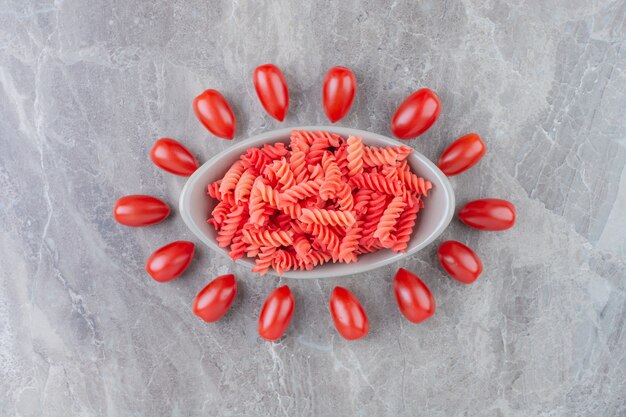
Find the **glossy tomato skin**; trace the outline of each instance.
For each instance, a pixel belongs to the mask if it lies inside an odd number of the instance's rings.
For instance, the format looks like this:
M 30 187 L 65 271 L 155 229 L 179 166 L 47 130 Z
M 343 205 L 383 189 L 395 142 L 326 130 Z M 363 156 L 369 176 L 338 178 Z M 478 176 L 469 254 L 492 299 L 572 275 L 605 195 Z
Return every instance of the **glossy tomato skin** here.
M 363 307 L 356 296 L 343 287 L 338 286 L 333 289 L 330 299 L 330 312 L 336 328 L 341 336 L 348 340 L 354 340 L 362 338 L 368 334 L 369 328 L 369 321 Z
M 272 64 L 267 64 L 256 67 L 253 76 L 253 80 L 256 92 L 262 105 L 269 115 L 281 122 L 283 121 L 288 111 L 289 101 L 289 97 L 288 86 L 282 73 L 278 67 Z
M 326 74 L 323 85 L 323 102 L 324 110 L 329 120 L 334 123 L 343 118 L 349 111 L 353 103 L 356 91 L 356 78 L 353 72 L 345 67 L 338 66 L 330 69 Z
M 176 140 L 169 138 L 161 138 L 155 142 L 150 152 L 150 157 L 155 165 L 164 170 L 179 176 L 190 176 L 199 166 L 198 161 L 189 150 Z
M 402 314 L 410 321 L 414 323 L 421 323 L 434 315 L 435 311 L 435 301 L 428 287 L 414 274 L 404 268 L 400 268 L 397 273 L 394 279 L 394 291 L 399 308 Z
M 259 335 L 263 338 L 269 341 L 274 341 L 279 339 L 286 331 L 291 321 L 295 306 L 294 297 L 289 287 L 285 285 L 276 289 L 269 295 L 264 304 L 259 317 L 258 328 Z
M 195 246 L 192 242 L 186 241 L 174 241 L 156 250 L 147 260 L 145 268 L 149 275 L 157 282 L 166 282 L 171 281 L 179 277 L 187 268 L 191 262 L 195 251 Z
M 146 226 L 158 223 L 164 220 L 170 214 L 170 208 L 166 203 L 154 197 L 146 195 L 128 195 L 117 200 L 114 209 L 114 217 L 117 222 L 124 225 L 134 227 Z
M 430 128 L 439 117 L 441 110 L 441 105 L 440 100 L 435 92 L 427 88 L 422 88 L 409 96 L 397 109 L 392 119 L 391 125 L 391 129 L 394 135 L 400 139 L 409 139 L 414 138 L 422 134 Z
M 460 282 L 466 284 L 470 284 L 474 282 L 482 272 L 483 268 L 482 262 L 475 252 L 465 245 L 456 241 L 447 241 L 442 243 L 438 250 L 438 257 L 441 264 L 448 274 Z
M 490 198 L 485 199 L 475 200 L 466 204 L 460 211 L 458 215 L 460 220 L 467 225 L 474 228 L 487 231 L 501 231 L 511 228 L 515 224 L 516 216 L 516 211 L 514 205 L 506 200 Z
M 234 274 L 227 274 L 216 278 L 213 280 L 199 292 L 194 300 L 192 307 L 192 312 L 206 322 L 214 322 L 220 320 L 226 313 L 231 306 L 235 298 L 237 290 L 236 280 Z
M 448 176 L 452 176 L 457 175 L 467 170 L 478 163 L 484 155 L 486 151 L 486 147 L 480 136 L 474 133 L 470 133 L 461 137 L 448 146 L 441 156 L 438 162 L 438 167 Z
M 210 89 L 205 91 L 194 99 L 193 104 L 193 108 L 196 115 L 199 120 L 210 132 L 219 137 L 230 140 L 233 139 L 236 129 L 236 122 L 234 114 L 229 104 L 222 94 L 215 90 Z

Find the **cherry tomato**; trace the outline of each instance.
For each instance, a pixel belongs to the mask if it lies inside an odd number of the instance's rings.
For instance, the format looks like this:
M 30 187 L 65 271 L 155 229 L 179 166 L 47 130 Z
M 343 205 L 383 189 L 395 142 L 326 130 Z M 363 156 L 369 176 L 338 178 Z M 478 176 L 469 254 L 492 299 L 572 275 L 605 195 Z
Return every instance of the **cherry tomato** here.
M 199 292 L 194 300 L 192 307 L 192 312 L 206 322 L 214 322 L 220 320 L 226 313 L 233 303 L 237 290 L 236 280 L 234 274 L 227 274 L 216 278 L 213 280 Z
M 448 274 L 460 282 L 467 284 L 473 283 L 481 273 L 483 269 L 482 263 L 479 257 L 468 246 L 456 241 L 446 241 L 441 244 L 438 251 L 438 257 L 441 264 Z
M 175 279 L 183 273 L 189 265 L 193 257 L 195 249 L 195 245 L 191 242 L 187 241 L 174 241 L 156 250 L 147 260 L 145 268 L 149 275 L 155 280 L 159 282 L 167 282 Z
M 435 92 L 427 88 L 422 88 L 412 94 L 400 104 L 392 119 L 391 125 L 391 129 L 394 135 L 401 139 L 410 139 L 419 136 L 430 128 L 435 122 L 440 115 L 441 107 L 440 100 Z
M 258 328 L 259 335 L 263 338 L 269 341 L 274 341 L 280 338 L 288 328 L 292 318 L 295 304 L 293 295 L 289 287 L 285 285 L 276 289 L 269 295 L 264 304 L 259 317 Z
M 323 85 L 323 102 L 324 110 L 329 120 L 334 123 L 340 120 L 349 112 L 354 100 L 356 89 L 356 78 L 353 72 L 345 67 L 338 66 L 330 69 L 326 74 Z
M 490 198 L 485 199 L 475 200 L 468 203 L 462 208 L 458 214 L 461 221 L 471 227 L 482 230 L 491 231 L 499 231 L 509 229 L 515 224 L 516 216 L 516 211 L 513 204 L 505 200 Z
M 408 320 L 414 323 L 419 323 L 424 321 L 431 317 L 435 312 L 435 301 L 428 287 L 414 274 L 404 268 L 400 268 L 397 273 L 394 279 L 394 290 L 398 305 L 401 312 Z
M 222 94 L 215 90 L 210 89 L 205 91 L 194 99 L 193 104 L 193 108 L 196 115 L 199 120 L 210 132 L 219 137 L 229 140 L 233 138 L 236 130 L 236 121 L 232 109 Z
M 197 159 L 180 143 L 174 139 L 166 138 L 161 138 L 155 142 L 150 152 L 150 157 L 154 164 L 160 168 L 176 175 L 185 176 L 190 176 L 199 166 Z
M 332 318 L 337 329 L 341 336 L 348 340 L 355 340 L 367 336 L 369 329 L 369 322 L 364 309 L 356 296 L 343 287 L 338 286 L 331 292 L 330 303 L 330 310 Z
M 441 155 L 438 164 L 439 168 L 448 176 L 452 176 L 460 174 L 478 163 L 484 155 L 486 151 L 486 147 L 480 136 L 474 133 L 470 133 L 461 137 L 449 145 Z
M 266 64 L 257 67 L 254 72 L 253 76 L 253 80 L 256 92 L 262 105 L 269 115 L 282 122 L 287 114 L 289 103 L 289 96 L 288 87 L 284 77 L 279 68 L 272 64 Z
M 114 209 L 114 217 L 117 222 L 124 225 L 133 227 L 146 226 L 158 223 L 164 220 L 170 214 L 170 209 L 168 205 L 162 201 L 154 197 L 146 195 L 128 195 L 117 200 Z

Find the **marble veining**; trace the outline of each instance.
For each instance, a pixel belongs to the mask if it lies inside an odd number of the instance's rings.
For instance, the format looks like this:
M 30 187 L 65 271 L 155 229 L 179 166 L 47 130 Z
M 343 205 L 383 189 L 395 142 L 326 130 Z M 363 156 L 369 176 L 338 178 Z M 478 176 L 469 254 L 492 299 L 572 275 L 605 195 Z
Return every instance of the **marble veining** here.
M 191 0 L 187 1 L 0 0 L 0 366 L 0 416 L 346 416 L 623 416 L 626 412 L 626 335 L 625 329 L 626 229 L 626 3 L 622 0 L 505 0 L 268 2 Z M 358 92 L 351 114 L 338 124 L 390 135 L 389 121 L 397 103 L 417 88 L 427 85 L 441 94 L 443 116 L 428 133 L 408 143 L 433 160 L 457 136 L 474 130 L 485 138 L 489 152 L 477 168 L 452 179 L 459 205 L 473 198 L 506 197 L 517 205 L 519 221 L 514 229 L 501 233 L 478 233 L 455 220 L 436 243 L 399 264 L 344 279 L 293 281 L 258 277 L 203 247 L 184 278 L 159 286 L 143 272 L 143 262 L 153 250 L 174 239 L 193 239 L 175 210 L 184 179 L 164 173 L 150 163 L 147 152 L 156 137 L 178 138 L 203 161 L 232 144 L 213 137 L 196 121 L 190 106 L 194 96 L 206 88 L 220 89 L 233 105 L 238 121 L 237 140 L 277 127 L 327 123 L 321 107 L 321 84 L 325 71 L 333 65 L 350 66 L 358 78 Z M 392 277 L 398 265 L 416 271 L 431 288 L 439 305 L 436 316 L 418 327 L 400 317 L 392 295 Z M 346 285 L 363 301 L 371 320 L 371 334 L 363 341 L 348 343 L 335 333 L 327 310 L 328 295 L 335 285 Z M 277 284 L 290 284 L 296 296 L 296 315 L 286 337 L 276 344 L 261 342 L 256 333 L 256 317 L 265 297 Z M 129 193 L 153 194 L 175 207 L 170 220 L 148 229 L 128 229 L 115 224 L 110 213 L 115 199 Z M 240 294 L 224 320 L 208 326 L 191 314 L 191 299 L 212 277 L 232 271 L 239 277 Z M 269 61 L 282 67 L 291 91 L 290 113 L 281 125 L 262 112 L 250 80 L 254 67 Z M 476 284 L 464 287 L 447 277 L 436 261 L 437 242 L 457 239 L 476 249 L 486 268 Z

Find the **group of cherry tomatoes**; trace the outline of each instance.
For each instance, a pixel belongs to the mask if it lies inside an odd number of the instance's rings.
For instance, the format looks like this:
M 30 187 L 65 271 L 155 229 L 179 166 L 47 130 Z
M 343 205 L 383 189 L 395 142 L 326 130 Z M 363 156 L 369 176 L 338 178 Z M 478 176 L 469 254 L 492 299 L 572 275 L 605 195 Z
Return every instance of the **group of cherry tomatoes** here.
M 398 306 L 402 314 L 410 321 L 414 323 L 419 323 L 431 317 L 435 311 L 435 302 L 429 289 L 416 275 L 400 267 L 394 279 L 394 290 Z M 330 311 L 333 322 L 339 334 L 347 340 L 355 340 L 365 337 L 369 331 L 369 321 L 364 308 L 356 296 L 345 288 L 338 286 L 332 290 L 330 297 Z M 278 288 L 271 293 L 266 300 L 260 312 L 258 323 L 258 332 L 261 337 L 269 341 L 275 341 L 282 337 L 289 326 L 292 319 L 295 307 L 295 301 L 291 289 L 286 285 Z M 192 309 L 195 314 L 206 322 L 213 322 L 222 318 L 233 303 L 237 290 L 236 280 L 234 274 L 228 274 L 216 278 L 200 291 L 194 301 Z
M 400 104 L 391 120 L 391 131 L 399 139 L 411 139 L 424 133 L 436 122 L 441 110 L 440 98 L 431 90 L 424 88 L 413 93 Z M 400 312 L 412 323 L 421 323 L 435 313 L 435 301 L 429 289 L 418 276 L 400 267 L 394 279 L 394 291 Z M 338 286 L 330 294 L 330 311 L 333 322 L 340 335 L 349 341 L 363 338 L 369 332 L 369 321 L 361 302 L 349 290 Z M 481 230 L 496 231 L 508 229 L 514 225 L 516 216 L 515 207 L 508 201 L 489 198 L 469 202 L 458 213 L 459 219 L 468 226 Z M 342 119 L 350 110 L 356 94 L 356 78 L 353 72 L 344 67 L 334 67 L 329 70 L 324 79 L 322 91 L 324 111 L 330 121 L 334 123 Z M 286 81 L 280 69 L 271 63 L 256 68 L 253 75 L 255 89 L 261 103 L 268 114 L 279 121 L 284 121 L 289 105 L 289 93 Z M 212 133 L 221 138 L 232 139 L 236 131 L 236 122 L 234 114 L 226 99 L 217 90 L 206 90 L 193 100 L 193 109 L 200 122 Z M 174 241 L 156 250 L 146 261 L 146 271 L 156 282 L 170 282 L 183 274 L 193 259 L 195 246 L 192 241 Z M 193 313 L 208 323 L 216 321 L 224 316 L 234 301 L 237 291 L 236 276 L 229 274 L 214 279 L 197 294 L 192 307 Z M 114 206 L 114 218 L 121 224 L 134 227 L 147 226 L 161 222 L 170 214 L 170 208 L 166 203 L 154 197 L 145 195 L 128 195 L 119 199 Z M 273 291 L 266 300 L 259 315 L 258 330 L 260 336 L 271 341 L 279 339 L 286 331 L 291 321 L 295 306 L 294 297 L 289 287 L 285 285 Z M 467 245 L 451 240 L 442 243 L 438 250 L 438 257 L 445 271 L 461 283 L 470 284 L 477 279 L 483 268 L 480 258 Z M 458 175 L 477 164 L 486 152 L 486 146 L 478 134 L 470 133 L 459 138 L 446 148 L 438 162 L 439 168 L 448 176 Z M 175 139 L 163 138 L 155 142 L 150 152 L 150 158 L 158 167 L 175 175 L 190 176 L 199 166 L 197 158 Z
M 401 139 L 409 139 L 419 136 L 431 127 L 439 116 L 441 109 L 440 98 L 431 89 L 423 88 L 413 93 L 400 104 L 391 120 L 391 129 L 394 135 Z M 344 118 L 351 108 L 356 94 L 357 81 L 354 73 L 348 68 L 337 66 L 330 69 L 325 75 L 322 88 L 322 100 L 325 113 L 330 121 L 334 123 Z M 193 102 L 193 109 L 200 122 L 215 136 L 229 140 L 233 139 L 236 132 L 236 120 L 233 110 L 224 96 L 218 90 L 208 89 L 196 97 Z M 276 65 L 264 64 L 255 69 L 252 77 L 256 93 L 262 106 L 270 116 L 281 122 L 285 119 L 289 106 L 289 91 L 284 75 Z

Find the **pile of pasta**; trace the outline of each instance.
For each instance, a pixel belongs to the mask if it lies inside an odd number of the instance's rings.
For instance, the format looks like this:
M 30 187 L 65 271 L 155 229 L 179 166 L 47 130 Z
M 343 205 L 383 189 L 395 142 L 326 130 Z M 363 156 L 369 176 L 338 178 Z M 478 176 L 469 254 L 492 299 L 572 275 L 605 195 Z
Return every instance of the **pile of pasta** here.
M 363 145 L 361 138 L 352 136 L 347 139 L 329 132 L 293 131 L 288 145 L 282 143 L 266 144 L 261 148 L 251 148 L 232 165 L 221 179 L 208 185 L 208 194 L 219 201 L 207 222 L 216 228 L 218 246 L 230 248 L 229 256 L 234 260 L 247 256 L 256 259 L 253 271 L 264 275 L 271 267 L 279 274 L 289 270 L 302 269 L 307 270 L 328 262 L 355 262 L 358 255 L 386 248 L 396 252 L 404 252 L 414 228 L 417 214 L 424 205 L 423 199 L 432 187 L 430 182 L 414 174 L 406 161 L 413 149 L 405 146 L 380 148 Z

